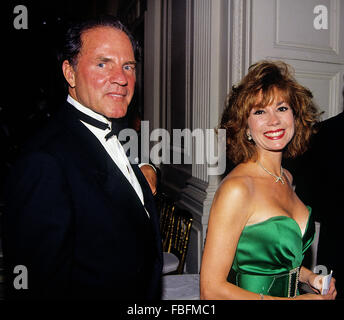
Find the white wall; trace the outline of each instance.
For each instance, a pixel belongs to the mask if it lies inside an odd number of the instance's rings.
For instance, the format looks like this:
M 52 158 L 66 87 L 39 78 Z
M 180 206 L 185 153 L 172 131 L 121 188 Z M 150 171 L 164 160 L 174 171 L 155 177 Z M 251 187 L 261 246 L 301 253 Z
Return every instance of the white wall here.
M 335 0 L 251 0 L 251 16 L 250 20 L 251 26 L 251 47 L 249 59 L 251 63 L 264 58 L 277 59 L 283 60 L 294 67 L 296 78 L 313 92 L 315 100 L 319 107 L 324 112 L 323 119 L 334 116 L 342 110 L 343 104 L 342 90 L 344 85 L 344 1 Z M 328 23 L 326 27 L 325 21 L 318 21 L 318 16 L 326 17 L 327 10 Z M 314 14 L 314 9 L 321 4 L 325 9 Z M 326 29 L 316 29 L 322 26 Z

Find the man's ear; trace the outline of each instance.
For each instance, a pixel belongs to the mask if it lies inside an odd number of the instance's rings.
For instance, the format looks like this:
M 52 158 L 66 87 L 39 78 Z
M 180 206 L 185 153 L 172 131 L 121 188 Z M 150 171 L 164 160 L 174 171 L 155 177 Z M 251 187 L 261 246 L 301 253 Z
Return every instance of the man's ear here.
M 75 71 L 72 65 L 70 64 L 68 60 L 64 60 L 62 64 L 62 68 L 64 76 L 70 87 L 73 88 L 75 87 Z

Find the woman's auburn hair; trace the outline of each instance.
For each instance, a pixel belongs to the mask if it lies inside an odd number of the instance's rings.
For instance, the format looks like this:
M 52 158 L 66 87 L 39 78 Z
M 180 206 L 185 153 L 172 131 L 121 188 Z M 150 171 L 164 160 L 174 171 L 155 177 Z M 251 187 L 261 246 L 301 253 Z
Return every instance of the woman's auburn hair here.
M 289 104 L 293 111 L 295 127 L 295 132 L 293 137 L 283 152 L 283 156 L 293 158 L 301 154 L 307 150 L 311 136 L 315 131 L 314 125 L 319 122 L 320 115 L 313 101 L 313 95 L 310 90 L 299 84 L 292 75 L 291 67 L 282 61 L 271 61 L 263 60 L 252 65 L 249 69 L 248 73 L 237 86 L 233 86 L 227 97 L 225 106 L 220 124 L 218 128 L 226 130 L 227 152 L 227 156 L 236 164 L 250 160 L 256 160 L 257 157 L 255 144 L 253 140 L 249 141 L 246 134 L 249 114 L 253 108 L 264 108 L 275 101 L 276 93 L 281 95 L 285 102 Z M 258 103 L 258 95 L 262 97 Z

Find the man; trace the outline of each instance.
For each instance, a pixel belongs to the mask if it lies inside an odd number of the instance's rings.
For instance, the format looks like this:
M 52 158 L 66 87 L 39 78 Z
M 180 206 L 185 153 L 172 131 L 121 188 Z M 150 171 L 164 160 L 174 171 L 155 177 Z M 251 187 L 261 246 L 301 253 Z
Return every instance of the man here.
M 25 152 L 12 171 L 7 188 L 7 206 L 4 216 L 4 233 L 3 246 L 8 298 L 31 299 L 129 299 L 150 300 L 159 299 L 162 265 L 162 253 L 157 216 L 151 191 L 145 178 L 136 165 L 130 164 L 116 136 L 116 120 L 125 116 L 134 93 L 136 60 L 135 56 L 136 44 L 127 30 L 120 22 L 107 16 L 74 25 L 66 34 L 62 68 L 68 87 L 69 94 L 65 105 L 61 107 L 55 118 L 31 142 Z M 17 289 L 18 275 L 13 271 L 16 265 L 25 265 L 28 275 L 28 289 Z
M 333 275 L 336 280 L 337 295 L 337 299 L 344 299 L 344 280 L 343 276 L 344 264 L 341 247 L 344 222 L 342 198 L 343 194 L 344 171 L 342 169 L 342 162 L 341 150 L 342 148 L 344 120 L 344 110 L 336 116 L 324 121 L 319 124 L 318 132 L 314 137 L 311 145 L 308 151 L 302 156 L 295 160 L 286 162 L 286 166 L 293 174 L 296 187 L 295 191 L 305 204 L 310 205 L 316 221 L 320 221 L 320 231 L 317 258 L 317 265 L 321 265 L 326 266 L 328 272 L 333 271 Z

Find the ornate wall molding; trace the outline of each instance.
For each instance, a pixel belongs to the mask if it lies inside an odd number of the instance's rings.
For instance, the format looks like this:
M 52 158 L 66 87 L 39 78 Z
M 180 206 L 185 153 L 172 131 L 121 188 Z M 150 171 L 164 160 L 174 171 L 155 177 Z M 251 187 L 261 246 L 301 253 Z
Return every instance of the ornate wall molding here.
M 226 0 L 192 0 L 191 10 L 192 30 L 192 52 L 191 56 L 192 68 L 190 72 L 190 98 L 191 130 L 198 129 L 205 130 L 215 128 L 218 124 L 223 109 L 224 101 L 228 88 L 230 61 L 229 63 L 230 49 L 230 30 L 229 21 L 230 3 Z M 187 180 L 187 184 L 181 195 L 180 205 L 184 206 L 193 214 L 194 220 L 191 236 L 189 255 L 186 263 L 188 272 L 199 272 L 204 243 L 212 201 L 221 179 L 219 176 L 208 176 L 208 164 L 200 164 L 192 163 L 192 177 Z M 193 159 L 195 159 L 196 146 L 193 146 Z
M 210 105 L 211 99 L 210 95 L 211 55 L 211 39 L 212 23 L 211 19 L 212 9 L 212 1 L 206 0 L 197 0 L 193 2 L 193 21 L 194 25 L 193 44 L 193 65 L 192 88 L 192 129 L 199 128 L 204 129 L 210 127 L 209 119 Z M 207 170 L 206 166 L 202 165 L 193 165 L 192 172 L 192 176 L 198 178 L 203 181 L 208 181 Z M 193 159 L 195 158 L 195 154 L 193 151 Z
M 339 53 L 340 41 L 339 37 L 340 15 L 340 11 L 339 9 L 340 5 L 339 0 L 331 0 L 330 3 L 331 9 L 329 12 L 330 32 L 329 42 L 329 46 L 324 46 L 301 43 L 302 42 L 283 40 L 280 33 L 282 27 L 280 24 L 280 15 L 283 15 L 282 2 L 285 6 L 285 1 L 275 0 L 274 4 L 275 8 L 274 26 L 275 34 L 274 47 L 276 48 L 298 50 L 305 51 L 310 51 L 328 54 L 338 56 L 340 52 Z
M 229 73 L 231 75 L 230 84 L 232 85 L 237 83 L 241 80 L 245 73 L 251 63 L 251 35 L 250 31 L 251 25 L 251 0 L 232 0 L 230 10 L 227 15 L 231 18 L 230 30 L 231 40 L 231 61 Z

